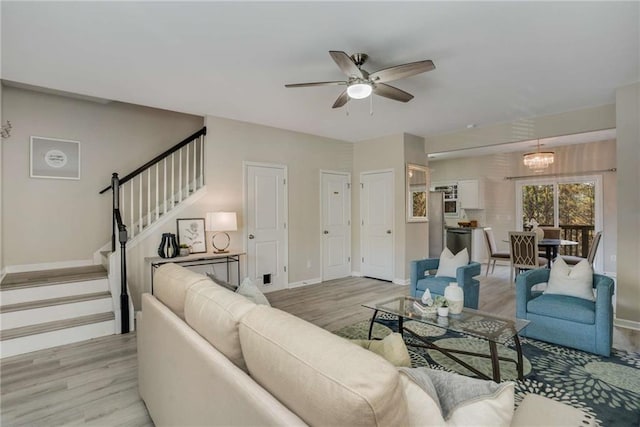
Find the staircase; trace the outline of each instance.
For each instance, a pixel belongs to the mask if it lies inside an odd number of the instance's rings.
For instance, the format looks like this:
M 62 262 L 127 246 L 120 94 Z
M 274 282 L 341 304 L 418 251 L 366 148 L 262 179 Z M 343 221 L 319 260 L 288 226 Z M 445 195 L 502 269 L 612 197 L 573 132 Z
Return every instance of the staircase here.
M 174 216 L 176 208 L 189 205 L 205 194 L 204 177 L 204 137 L 207 128 L 203 128 L 121 179 L 114 172 L 110 185 L 99 193 L 112 192 L 113 216 L 112 240 L 94 253 L 94 262 L 101 265 L 7 274 L 0 284 L 0 357 L 2 358 L 112 334 L 127 333 L 134 329 L 134 314 L 127 281 L 126 256 L 127 251 L 154 233 L 164 223 Z
M 116 328 L 112 297 L 106 271 L 102 266 L 81 267 L 8 274 L 0 284 L 0 354 L 2 358 L 47 348 L 76 342 L 116 333 Z

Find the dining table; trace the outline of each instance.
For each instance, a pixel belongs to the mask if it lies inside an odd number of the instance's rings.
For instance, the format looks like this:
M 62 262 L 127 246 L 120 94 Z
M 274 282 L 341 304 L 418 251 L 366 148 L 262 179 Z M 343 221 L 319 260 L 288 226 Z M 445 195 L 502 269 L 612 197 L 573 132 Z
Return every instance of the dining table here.
M 578 245 L 578 242 L 569 240 L 561 239 L 553 239 L 545 238 L 538 241 L 538 248 L 544 248 L 545 252 L 545 257 L 548 261 L 547 267 L 551 269 L 552 260 L 556 258 L 558 254 L 559 246 L 573 246 Z

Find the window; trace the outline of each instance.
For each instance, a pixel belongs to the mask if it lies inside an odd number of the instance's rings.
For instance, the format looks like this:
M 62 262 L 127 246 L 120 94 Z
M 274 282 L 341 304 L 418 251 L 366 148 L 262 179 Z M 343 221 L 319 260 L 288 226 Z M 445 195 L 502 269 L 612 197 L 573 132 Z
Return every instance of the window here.
M 526 219 L 534 218 L 542 226 L 561 227 L 561 238 L 578 242 L 578 246 L 566 246 L 561 248 L 561 254 L 582 256 L 586 257 L 595 232 L 602 229 L 602 211 L 601 207 L 602 193 L 601 176 L 583 176 L 579 177 L 567 177 L 545 178 L 517 181 L 516 186 L 516 227 L 521 230 Z

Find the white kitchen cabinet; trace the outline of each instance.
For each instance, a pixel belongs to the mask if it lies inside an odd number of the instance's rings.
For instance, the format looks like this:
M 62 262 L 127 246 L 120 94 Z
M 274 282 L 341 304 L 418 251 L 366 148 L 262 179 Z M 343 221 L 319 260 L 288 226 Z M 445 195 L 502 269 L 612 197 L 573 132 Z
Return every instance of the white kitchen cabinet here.
M 462 209 L 484 209 L 484 180 L 460 180 L 457 187 L 458 193 L 458 200 Z

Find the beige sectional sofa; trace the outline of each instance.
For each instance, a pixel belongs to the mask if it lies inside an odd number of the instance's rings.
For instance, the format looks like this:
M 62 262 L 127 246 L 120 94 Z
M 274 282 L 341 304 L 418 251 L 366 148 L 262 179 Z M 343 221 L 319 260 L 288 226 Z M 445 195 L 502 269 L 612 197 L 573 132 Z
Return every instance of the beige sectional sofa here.
M 208 278 L 173 264 L 167 264 L 158 269 L 154 278 L 154 295 L 143 294 L 142 310 L 137 317 L 137 328 L 140 393 L 156 426 L 241 426 L 308 425 L 348 426 L 476 425 L 584 425 L 582 412 L 551 400 L 533 395 L 527 397 L 513 416 L 513 387 L 507 387 L 490 401 L 472 402 L 445 421 L 437 404 L 420 387 L 383 358 L 312 324 L 275 308 L 255 304 L 244 297 L 215 284 Z

